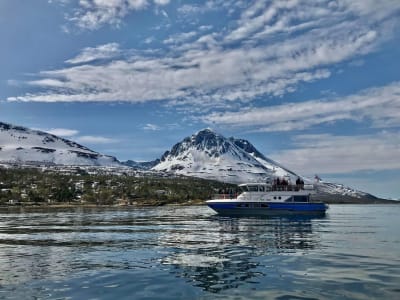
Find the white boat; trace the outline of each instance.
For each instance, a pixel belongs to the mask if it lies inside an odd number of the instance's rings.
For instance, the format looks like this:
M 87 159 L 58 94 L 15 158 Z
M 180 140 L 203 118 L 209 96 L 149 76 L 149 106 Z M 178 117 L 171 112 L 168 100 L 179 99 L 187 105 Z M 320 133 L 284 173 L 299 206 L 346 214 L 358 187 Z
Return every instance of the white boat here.
M 313 185 L 302 184 L 292 185 L 288 184 L 280 185 L 269 183 L 247 183 L 239 185 L 240 191 L 237 196 L 233 193 L 220 195 L 215 199 L 206 201 L 207 205 L 216 212 L 221 215 L 288 215 L 324 215 L 329 206 L 322 202 L 311 201 L 310 195 L 313 193 Z

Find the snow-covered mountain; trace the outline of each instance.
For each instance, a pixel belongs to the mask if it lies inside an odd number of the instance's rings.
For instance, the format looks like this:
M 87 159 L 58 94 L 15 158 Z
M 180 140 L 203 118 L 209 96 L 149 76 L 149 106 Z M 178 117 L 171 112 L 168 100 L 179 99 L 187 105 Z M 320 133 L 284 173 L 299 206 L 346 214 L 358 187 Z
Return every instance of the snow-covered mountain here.
M 318 199 L 324 201 L 329 202 L 332 197 L 336 195 L 341 197 L 340 199 L 336 199 L 335 203 L 343 202 L 344 203 L 349 202 L 358 203 L 353 199 L 358 199 L 362 202 L 370 201 L 373 202 L 379 199 L 372 195 L 352 188 L 342 184 L 334 183 L 323 181 L 318 181 L 313 184 L 318 194 Z
M 23 127 L 0 122 L 0 162 L 15 163 L 41 163 L 63 165 L 78 165 L 101 166 L 120 166 L 119 161 L 114 157 L 100 154 L 74 142 L 42 131 L 33 130 Z
M 262 154 L 247 140 L 231 138 L 226 138 L 210 129 L 204 129 L 176 144 L 162 156 L 159 163 L 152 168 L 152 170 L 216 180 L 232 183 L 255 182 L 265 182 L 268 178 L 281 177 L 289 178 L 293 183 L 298 177 L 302 177 L 304 181 L 314 183 L 312 180 L 303 177 L 286 168 L 280 164 L 266 157 Z M 366 193 L 358 191 L 340 184 L 319 181 L 314 184 L 318 194 L 330 196 L 347 196 L 353 198 L 368 198 L 375 199 L 375 197 Z
M 294 182 L 299 175 L 291 171 L 280 164 L 264 156 L 249 142 L 242 139 L 226 138 L 208 129 L 204 129 L 174 145 L 171 150 L 166 152 L 161 158 L 150 162 L 141 162 L 129 161 L 121 163 L 114 157 L 101 154 L 77 143 L 45 132 L 0 122 L 0 162 L 9 163 L 23 163 L 50 164 L 74 166 L 103 166 L 122 167 L 129 166 L 137 169 L 157 171 L 216 180 L 232 183 L 253 182 L 263 182 L 269 178 L 280 177 L 290 178 Z M 344 185 L 320 181 L 315 184 L 318 195 L 330 200 L 333 196 L 342 199 L 366 199 L 374 201 L 377 197 L 355 190 Z M 304 181 L 311 181 L 303 177 Z
M 242 140 L 228 139 L 216 133 L 209 129 L 204 129 L 180 142 L 175 145 L 161 157 L 160 163 L 159 163 L 151 169 L 158 171 L 171 172 L 178 174 L 217 180 L 233 183 L 245 182 L 249 181 L 256 182 L 261 182 L 272 176 L 285 176 L 290 173 L 280 166 L 262 156 L 249 142 Z

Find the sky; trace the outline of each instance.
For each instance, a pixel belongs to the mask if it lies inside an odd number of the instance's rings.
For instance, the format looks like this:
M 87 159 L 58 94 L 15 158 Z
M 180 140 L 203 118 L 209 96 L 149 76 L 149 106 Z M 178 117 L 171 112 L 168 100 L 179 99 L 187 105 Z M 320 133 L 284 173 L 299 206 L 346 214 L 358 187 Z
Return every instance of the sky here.
M 229 0 L 189 1 L 159 0 L 0 0 L 0 121 L 46 131 L 78 142 L 96 151 L 115 156 L 120 160 L 148 161 L 156 159 L 182 139 L 204 128 L 210 128 L 227 137 L 232 136 L 249 140 L 259 151 L 297 173 L 312 177 L 317 173 L 323 180 L 338 182 L 384 198 L 400 199 L 400 0 L 271 0 L 265 1 Z

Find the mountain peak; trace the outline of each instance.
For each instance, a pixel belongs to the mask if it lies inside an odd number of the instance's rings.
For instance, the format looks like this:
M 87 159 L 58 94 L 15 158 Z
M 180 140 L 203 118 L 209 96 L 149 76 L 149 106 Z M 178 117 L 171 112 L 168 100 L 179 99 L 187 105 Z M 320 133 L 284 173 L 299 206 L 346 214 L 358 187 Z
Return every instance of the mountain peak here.
M 193 135 L 217 135 L 217 134 L 213 129 L 208 127 L 209 128 L 205 128 L 200 130 Z
M 155 170 L 173 172 L 180 174 L 205 178 L 210 178 L 222 181 L 237 183 L 250 180 L 256 182 L 265 181 L 266 177 L 277 176 L 285 176 L 293 173 L 275 164 L 262 155 L 251 143 L 245 140 L 230 138 L 226 138 L 222 135 L 217 133 L 209 128 L 201 130 L 189 137 L 184 138 L 182 141 L 174 145 L 171 150 L 166 152 L 162 157 L 159 164 L 152 168 Z
M 229 141 L 221 135 L 218 134 L 212 130 L 208 128 L 202 130 L 191 136 L 190 143 L 190 144 L 194 146 L 199 150 L 211 150 L 215 155 L 216 151 L 214 150 L 225 152 L 229 146 Z
M 114 157 L 103 155 L 79 144 L 74 142 L 43 131 L 31 129 L 2 122 L 0 122 L 0 161 L 12 163 L 39 163 L 65 165 L 73 165 L 120 166 L 119 161 Z
M 221 139 L 222 136 L 220 135 L 210 128 L 206 128 L 199 131 L 191 136 L 191 140 L 195 143 L 200 143 L 205 140 L 212 140 Z

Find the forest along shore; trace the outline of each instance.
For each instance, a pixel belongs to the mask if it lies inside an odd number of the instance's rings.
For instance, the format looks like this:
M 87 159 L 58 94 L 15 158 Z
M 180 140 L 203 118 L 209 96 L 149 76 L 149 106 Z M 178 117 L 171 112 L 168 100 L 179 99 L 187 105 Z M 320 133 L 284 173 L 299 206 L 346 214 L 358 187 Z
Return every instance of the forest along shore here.
M 235 185 L 190 177 L 178 177 L 142 176 L 91 174 L 82 170 L 78 173 L 68 174 L 46 170 L 34 169 L 0 169 L 0 207 L 46 207 L 50 208 L 77 207 L 102 207 L 125 206 L 158 206 L 170 204 L 178 205 L 201 204 L 219 190 L 236 187 Z
M 133 176 L 129 174 L 93 174 L 81 169 L 73 173 L 65 173 L 53 170 L 32 168 L 6 169 L 0 168 L 0 210 L 4 211 L 17 210 L 22 207 L 29 208 L 63 209 L 72 207 L 95 208 L 160 206 L 167 205 L 201 205 L 219 191 L 223 190 L 236 189 L 237 185 L 192 177 L 179 176 L 163 177 L 152 174 Z M 312 195 L 312 198 L 331 204 L 400 204 L 400 201 L 395 201 L 376 198 L 370 199 L 362 199 L 345 195 L 321 194 Z

